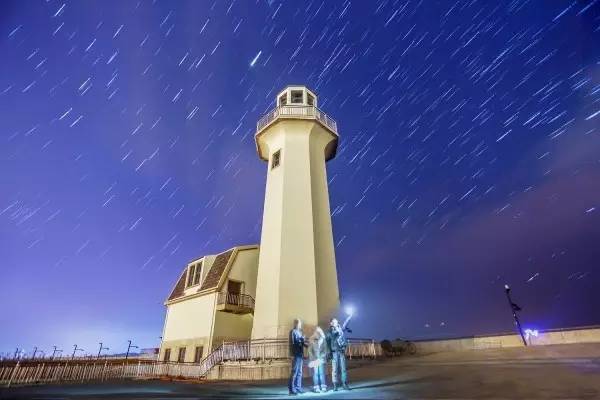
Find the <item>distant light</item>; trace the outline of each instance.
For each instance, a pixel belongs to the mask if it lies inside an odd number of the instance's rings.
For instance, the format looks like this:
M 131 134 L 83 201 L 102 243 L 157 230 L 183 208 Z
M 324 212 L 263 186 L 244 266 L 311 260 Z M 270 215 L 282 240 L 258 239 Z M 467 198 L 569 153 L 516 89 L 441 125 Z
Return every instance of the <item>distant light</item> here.
M 505 284 L 504 287 L 507 291 L 508 290 L 510 289 L 509 286 L 509 285 Z
M 259 51 L 252 61 L 251 60 L 250 67 L 253 67 L 256 63 L 260 56 L 262 52 L 263 51 Z
M 346 314 L 349 315 L 353 315 L 355 311 L 353 307 L 351 306 L 347 306 L 345 309 Z

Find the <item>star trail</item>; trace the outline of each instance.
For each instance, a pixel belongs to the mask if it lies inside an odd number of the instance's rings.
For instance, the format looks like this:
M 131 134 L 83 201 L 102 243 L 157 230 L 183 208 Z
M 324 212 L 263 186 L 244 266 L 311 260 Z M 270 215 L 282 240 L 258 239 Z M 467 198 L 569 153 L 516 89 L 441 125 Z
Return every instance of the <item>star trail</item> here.
M 36 1 L 3 1 L 0 28 L 0 281 L 2 288 L 0 351 L 13 352 L 15 346 L 97 346 L 98 340 L 117 350 L 131 338 L 144 347 L 157 346 L 165 313 L 162 303 L 188 260 L 237 245 L 259 243 L 266 167 L 257 155 L 253 137 L 258 119 L 275 106 L 275 95 L 288 84 L 307 84 L 319 97 L 319 107 L 338 122 L 340 141 L 337 157 L 328 163 L 330 202 L 342 301 L 354 303 L 357 312 L 353 328 L 356 337 L 428 338 L 510 331 L 514 328 L 504 300 L 504 283 L 511 286 L 524 326 L 530 330 L 599 324 L 600 185 L 600 1 L 427 1 L 423 0 L 331 1 Z

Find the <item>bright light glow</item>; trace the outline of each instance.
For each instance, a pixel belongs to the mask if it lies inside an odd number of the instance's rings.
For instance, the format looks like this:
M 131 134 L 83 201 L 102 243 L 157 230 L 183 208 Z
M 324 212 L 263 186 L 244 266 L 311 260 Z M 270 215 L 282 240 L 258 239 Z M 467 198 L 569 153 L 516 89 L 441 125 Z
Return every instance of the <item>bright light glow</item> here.
M 353 315 L 354 313 L 354 308 L 351 306 L 346 306 L 345 311 L 347 315 Z
M 531 336 L 536 337 L 538 337 L 539 333 L 537 329 L 525 329 L 524 333 L 527 341 L 528 340 L 529 340 Z
M 509 286 L 506 284 L 505 283 L 504 288 L 507 290 L 509 290 Z

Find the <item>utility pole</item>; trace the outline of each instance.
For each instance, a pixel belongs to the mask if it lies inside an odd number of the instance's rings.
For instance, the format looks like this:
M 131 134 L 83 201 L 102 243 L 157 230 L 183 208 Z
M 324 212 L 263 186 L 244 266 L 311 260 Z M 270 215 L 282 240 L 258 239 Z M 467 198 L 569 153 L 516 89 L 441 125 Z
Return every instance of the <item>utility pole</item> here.
M 98 343 L 100 344 L 99 350 L 97 355 L 97 359 L 99 359 L 101 354 L 101 351 L 104 350 L 109 350 L 109 348 L 107 347 L 103 347 L 103 343 L 102 342 Z
M 520 307 L 515 303 L 512 300 L 510 294 L 510 290 L 511 290 L 508 284 L 505 284 L 504 289 L 505 287 L 505 291 L 510 308 L 516 325 L 519 331 L 519 333 L 525 346 L 527 346 L 528 345 L 523 332 L 517 313 L 519 311 L 521 311 L 521 307 Z
M 74 348 L 72 355 L 72 359 L 76 358 L 75 357 L 76 351 L 82 351 L 83 353 L 84 349 L 80 348 L 79 349 L 77 343 L 76 345 L 75 343 Z
M 136 349 L 139 347 L 131 344 L 133 342 L 130 340 L 128 340 L 128 348 L 127 350 L 125 359 L 127 360 L 128 358 L 129 353 L 131 348 L 136 348 Z

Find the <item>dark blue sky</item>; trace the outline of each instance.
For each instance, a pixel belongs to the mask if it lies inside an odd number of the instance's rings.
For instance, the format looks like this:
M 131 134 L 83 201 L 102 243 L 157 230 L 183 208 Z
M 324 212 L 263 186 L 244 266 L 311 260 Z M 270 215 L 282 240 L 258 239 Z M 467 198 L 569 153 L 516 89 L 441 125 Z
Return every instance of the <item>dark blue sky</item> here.
M 185 263 L 192 258 L 259 241 L 266 166 L 256 155 L 253 139 L 256 121 L 274 105 L 274 95 L 288 83 L 306 84 L 319 94 L 320 107 L 338 121 L 341 140 L 337 157 L 327 164 L 341 295 L 359 309 L 354 328 L 355 336 L 427 338 L 512 330 L 512 323 L 502 286 L 511 284 L 526 327 L 549 328 L 600 323 L 600 272 L 600 1 L 286 1 L 96 1 L 73 2 L 53 1 L 3 1 L 0 16 L 0 211 L 0 351 L 57 344 L 68 350 L 74 342 L 91 351 L 100 339 L 115 351 L 123 350 L 129 337 L 142 346 L 156 346 L 162 330 L 164 301 Z

